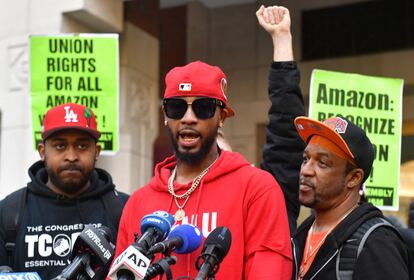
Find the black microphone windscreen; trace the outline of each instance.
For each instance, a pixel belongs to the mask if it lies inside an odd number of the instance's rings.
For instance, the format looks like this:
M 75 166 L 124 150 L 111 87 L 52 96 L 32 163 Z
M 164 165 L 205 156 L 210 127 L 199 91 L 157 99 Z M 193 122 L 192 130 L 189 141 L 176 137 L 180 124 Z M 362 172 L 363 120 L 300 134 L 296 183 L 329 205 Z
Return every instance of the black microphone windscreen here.
M 112 258 L 114 254 L 114 250 L 110 243 L 111 232 L 109 228 L 102 226 L 100 228 L 96 228 L 91 225 L 86 225 L 83 231 L 79 235 L 75 241 L 71 255 L 68 259 L 72 260 L 78 256 L 86 252 L 94 256 L 91 261 L 91 266 L 97 266 L 101 267 L 111 262 Z
M 215 245 L 216 247 L 217 258 L 218 258 L 221 263 L 222 260 L 227 254 L 230 248 L 232 240 L 232 237 L 230 231 L 227 227 L 220 226 L 213 230 L 207 237 L 204 244 L 203 251 L 210 245 Z

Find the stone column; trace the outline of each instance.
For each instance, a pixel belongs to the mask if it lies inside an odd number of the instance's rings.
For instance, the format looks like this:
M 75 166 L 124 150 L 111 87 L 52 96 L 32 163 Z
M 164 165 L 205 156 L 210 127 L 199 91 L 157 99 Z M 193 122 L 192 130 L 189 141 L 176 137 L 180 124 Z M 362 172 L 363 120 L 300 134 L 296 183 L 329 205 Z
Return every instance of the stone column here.
M 120 38 L 120 90 L 120 150 L 116 156 L 102 156 L 98 165 L 108 170 L 121 190 L 130 192 L 148 180 L 152 173 L 152 143 L 157 132 L 158 110 L 158 40 L 134 26 L 126 25 L 124 30 L 123 0 L 63 0 L 59 1 L 33 0 L 18 0 L 14 1 L 0 1 L 0 63 L 0 73 L 0 198 L 20 187 L 24 186 L 29 180 L 27 173 L 28 167 L 39 158 L 33 147 L 31 128 L 30 98 L 29 89 L 28 40 L 30 34 L 87 33 L 121 33 Z
M 159 58 L 159 43 L 156 38 L 132 24 L 126 23 L 121 42 L 121 66 L 120 129 L 121 139 L 119 152 L 114 156 L 103 156 L 99 161 L 99 165 L 110 171 L 118 188 L 127 192 L 131 192 L 144 185 L 152 177 L 153 171 L 153 143 L 158 133 L 158 110 L 160 103 L 158 96 Z

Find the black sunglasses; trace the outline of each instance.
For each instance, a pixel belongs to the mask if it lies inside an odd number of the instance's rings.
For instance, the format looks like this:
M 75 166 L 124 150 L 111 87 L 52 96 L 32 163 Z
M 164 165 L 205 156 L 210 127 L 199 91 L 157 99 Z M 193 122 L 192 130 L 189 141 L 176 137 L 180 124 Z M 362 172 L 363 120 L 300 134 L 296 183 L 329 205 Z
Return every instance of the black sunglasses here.
M 175 119 L 181 119 L 185 114 L 187 110 L 189 105 L 191 105 L 193 111 L 197 118 L 202 119 L 208 119 L 212 117 L 215 113 L 217 105 L 222 108 L 226 108 L 223 102 L 217 99 L 211 98 L 203 98 L 195 99 L 192 103 L 187 103 L 184 99 L 176 98 L 167 98 L 163 100 L 163 109 L 168 118 Z

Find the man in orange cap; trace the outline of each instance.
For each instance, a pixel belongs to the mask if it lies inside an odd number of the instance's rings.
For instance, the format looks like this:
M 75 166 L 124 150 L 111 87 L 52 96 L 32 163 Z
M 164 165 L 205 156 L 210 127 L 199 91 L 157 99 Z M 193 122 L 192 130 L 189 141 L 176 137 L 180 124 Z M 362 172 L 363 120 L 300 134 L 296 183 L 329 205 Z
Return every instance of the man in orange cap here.
M 374 157 L 374 151 L 370 141 L 363 130 L 342 117 L 331 118 L 322 123 L 305 117 L 297 117 L 304 114 L 303 101 L 299 86 L 299 71 L 293 57 L 290 29 L 290 15 L 286 8 L 278 6 L 262 7 L 256 13 L 260 24 L 272 37 L 274 48 L 274 59 L 269 76 L 269 95 L 272 105 L 269 111 L 269 124 L 267 128 L 267 140 L 264 150 L 262 167 L 272 173 L 281 185 L 285 196 L 294 242 L 295 267 L 292 279 L 412 279 L 413 275 L 412 262 L 406 247 L 396 230 L 388 226 L 380 210 L 368 203 L 363 202 L 362 191 L 363 182 L 369 177 Z M 299 200 L 302 205 L 312 208 L 315 212 L 295 231 L 296 218 L 299 212 Z M 382 224 L 368 235 L 364 246 L 362 239 L 367 229 Z M 360 252 L 354 249 L 361 245 Z M 297 185 L 300 176 L 300 186 Z
M 301 204 L 314 209 L 314 214 L 302 223 L 293 237 L 295 245 L 298 266 L 296 272 L 298 279 L 412 279 L 413 275 L 412 267 L 412 260 L 405 244 L 396 230 L 389 226 L 381 211 L 370 203 L 364 202 L 363 184 L 369 176 L 375 155 L 373 146 L 363 130 L 348 120 L 338 116 L 321 122 L 305 117 L 299 117 L 295 119 L 295 125 L 300 136 L 307 145 L 303 154 L 303 160 L 300 173 L 299 199 Z M 358 248 L 357 256 L 349 255 L 349 244 L 357 240 L 361 242 L 354 245 Z M 373 232 L 366 236 L 362 229 L 372 228 Z M 343 258 L 348 258 L 349 262 L 344 262 Z M 371 227 L 380 224 L 387 226 Z M 340 278 L 346 275 L 351 278 Z
M 114 243 L 121 212 L 128 196 L 115 190 L 115 186 L 109 173 L 102 169 L 96 168 L 95 164 L 99 157 L 100 147 L 97 143 L 100 136 L 94 114 L 91 109 L 79 104 L 68 103 L 50 109 L 46 113 L 43 124 L 42 143 L 37 147 L 41 160 L 33 164 L 29 169 L 29 175 L 31 179 L 27 186 L 11 194 L 0 202 L 1 223 L 0 228 L 0 265 L 10 266 L 15 272 L 34 271 L 39 273 L 42 279 L 51 279 L 56 276 L 66 267 L 76 238 L 83 229 L 85 225 L 92 224 L 98 227 L 104 226 L 109 227 Z M 101 280 L 105 272 L 104 268 L 101 272 Z

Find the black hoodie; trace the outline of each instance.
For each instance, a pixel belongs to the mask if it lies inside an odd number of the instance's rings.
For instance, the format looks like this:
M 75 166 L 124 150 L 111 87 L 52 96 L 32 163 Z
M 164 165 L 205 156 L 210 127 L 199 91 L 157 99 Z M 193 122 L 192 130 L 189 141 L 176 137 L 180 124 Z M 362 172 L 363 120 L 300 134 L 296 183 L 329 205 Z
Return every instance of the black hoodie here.
M 101 197 L 106 193 L 111 192 L 121 200 L 122 208 L 128 198 L 126 194 L 116 192 L 111 176 L 104 170 L 97 168 L 92 172 L 90 188 L 76 198 L 69 198 L 54 192 L 46 186 L 48 176 L 42 161 L 38 161 L 29 168 L 29 175 L 32 181 L 27 184 L 27 194 L 26 203 L 17 234 L 13 270 L 18 272 L 29 271 L 35 271 L 39 273 L 42 279 L 50 279 L 59 274 L 68 264 L 68 258 L 75 240 L 86 224 L 92 224 L 98 227 L 103 225 L 109 227 L 112 233 L 113 244 L 117 235 L 117 229 L 113 222 L 113 218 L 104 205 Z M 0 245 L 0 265 L 6 264 L 7 260 L 4 245 L 4 233 L 2 228 L 0 232 L 1 236 Z M 0 203 L 0 211 L 6 211 L 3 199 Z
M 385 227 L 380 227 L 371 233 L 364 246 L 355 264 L 353 278 L 354 280 L 365 279 L 382 279 L 386 280 L 393 279 L 412 279 L 413 275 L 413 271 L 409 271 L 413 264 L 409 254 L 407 246 L 403 242 L 392 229 Z M 338 279 L 336 275 L 336 263 L 339 249 L 352 235 L 357 228 L 364 222 L 374 217 L 383 217 L 382 212 L 370 203 L 361 203 L 361 205 L 355 209 L 341 222 L 336 227 L 327 237 L 317 253 L 308 271 L 303 279 Z M 298 267 L 300 266 L 308 232 L 314 220 L 314 216 L 311 216 L 302 223 L 293 237 L 293 246 L 296 269 L 294 269 L 293 279 L 297 279 Z

